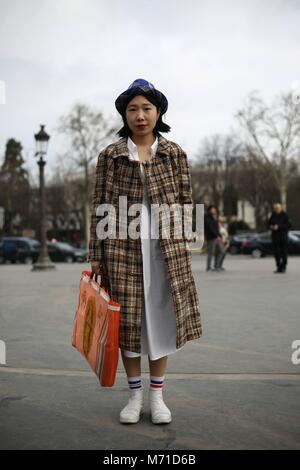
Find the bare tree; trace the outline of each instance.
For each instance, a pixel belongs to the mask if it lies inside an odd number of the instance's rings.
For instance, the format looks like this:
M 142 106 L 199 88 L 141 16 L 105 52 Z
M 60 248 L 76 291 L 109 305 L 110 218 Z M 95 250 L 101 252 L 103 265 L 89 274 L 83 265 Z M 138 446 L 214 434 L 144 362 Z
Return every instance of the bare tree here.
M 258 161 L 259 159 L 263 160 L 272 174 L 283 204 L 286 208 L 287 190 L 287 179 L 288 159 L 299 156 L 300 132 L 300 104 L 294 98 L 292 92 L 279 95 L 269 108 L 259 96 L 258 91 L 253 91 L 247 98 L 244 106 L 235 115 L 239 122 L 246 131 L 248 138 L 246 144 L 249 156 Z
M 58 234 L 62 235 L 64 232 L 64 241 L 68 241 L 72 243 L 82 240 L 83 234 L 84 222 L 83 218 L 84 214 L 82 208 L 82 202 L 79 195 L 84 194 L 84 179 L 79 175 L 73 175 L 67 172 L 57 168 L 55 173 L 52 177 L 48 184 L 47 192 L 47 196 L 49 220 L 51 224 L 51 228 L 50 232 L 53 236 L 57 237 Z M 76 230 L 76 235 L 70 232 Z
M 107 144 L 108 140 L 117 130 L 116 124 L 112 118 L 105 119 L 102 112 L 94 110 L 85 104 L 77 103 L 73 107 L 68 115 L 61 117 L 59 122 L 58 131 L 66 135 L 69 139 L 69 150 L 67 155 L 79 169 L 83 169 L 84 179 L 84 185 L 83 202 L 85 243 L 88 244 L 89 234 L 89 224 L 90 216 L 89 211 L 90 203 L 89 205 L 90 187 L 89 168 L 91 163 L 98 155 L 101 149 Z
M 203 139 L 200 149 L 196 158 L 196 163 L 193 169 L 194 182 L 196 195 L 201 190 L 200 198 L 208 203 L 212 203 L 219 208 L 223 200 L 224 193 L 233 183 L 234 164 L 241 158 L 242 144 L 234 133 L 226 135 L 215 134 L 207 138 Z
M 240 162 L 236 170 L 237 171 L 236 180 L 236 187 L 240 199 L 249 201 L 254 208 L 256 227 L 257 231 L 264 231 L 267 229 L 266 222 L 269 212 L 273 200 L 278 198 L 279 193 L 276 189 L 276 186 L 273 175 L 269 170 L 268 164 L 261 160 L 250 157 Z

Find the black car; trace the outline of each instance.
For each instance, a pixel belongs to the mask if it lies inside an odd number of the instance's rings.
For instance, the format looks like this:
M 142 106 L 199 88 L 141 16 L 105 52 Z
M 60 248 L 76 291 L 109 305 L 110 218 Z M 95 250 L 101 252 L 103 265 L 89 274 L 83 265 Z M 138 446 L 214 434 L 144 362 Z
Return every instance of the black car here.
M 273 254 L 273 249 L 271 236 L 270 232 L 266 232 L 260 234 L 249 240 L 244 240 L 242 248 L 242 253 L 247 254 L 251 254 L 254 258 L 258 258 Z M 300 239 L 292 233 L 288 233 L 288 254 L 300 254 Z
M 242 253 L 242 249 L 243 243 L 245 240 L 249 240 L 257 235 L 257 233 L 253 232 L 241 232 L 231 236 L 228 251 L 232 254 L 238 254 Z
M 48 252 L 50 258 L 53 262 L 57 261 L 59 262 L 61 261 L 69 263 L 76 262 L 87 262 L 87 256 L 88 252 L 86 249 L 80 248 L 75 247 L 65 242 L 61 242 L 57 241 L 58 242 L 47 242 Z
M 88 258 L 88 250 L 83 248 L 74 247 L 72 246 L 74 250 L 75 260 L 78 262 L 87 262 Z
M 300 231 L 298 230 L 291 230 L 289 233 L 292 235 L 296 236 L 299 240 L 300 238 Z
M 8 261 L 12 263 L 22 262 L 20 263 L 30 264 L 36 261 L 38 257 L 39 253 L 39 244 L 38 240 L 33 239 L 25 237 L 3 237 L 0 242 L 0 263 L 5 263 Z
M 25 237 L 3 237 L 0 241 L 0 263 L 7 263 L 5 262 L 31 264 L 36 262 L 38 259 L 40 251 L 40 242 L 37 240 Z M 56 262 L 86 262 L 87 260 L 87 250 L 76 248 L 64 242 L 47 242 L 48 253 L 51 261 Z

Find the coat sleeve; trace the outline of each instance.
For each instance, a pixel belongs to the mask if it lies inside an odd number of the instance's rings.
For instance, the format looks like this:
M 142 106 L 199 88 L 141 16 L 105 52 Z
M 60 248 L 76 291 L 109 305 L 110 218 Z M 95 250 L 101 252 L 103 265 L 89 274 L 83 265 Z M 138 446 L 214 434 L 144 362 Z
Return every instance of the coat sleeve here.
M 98 239 L 96 231 L 97 225 L 101 217 L 96 215 L 97 208 L 100 204 L 104 202 L 105 189 L 106 171 L 106 167 L 107 163 L 105 151 L 104 150 L 99 154 L 96 168 L 95 183 L 91 211 L 90 235 L 89 246 L 88 261 L 101 261 L 103 258 L 103 240 Z
M 184 222 L 185 216 L 184 209 L 183 205 L 186 204 L 190 205 L 189 209 L 193 209 L 192 187 L 191 182 L 191 178 L 190 169 L 186 153 L 181 148 L 178 159 L 179 171 L 179 200 L 182 207 L 182 231 L 185 242 L 193 242 L 193 237 L 191 232 L 185 233 L 184 228 Z M 186 226 L 188 230 L 191 226 L 192 231 L 193 210 L 188 210 L 190 211 L 186 211 Z
M 270 229 L 270 226 L 273 225 L 274 225 L 273 216 L 273 214 L 269 217 L 267 225 L 268 229 Z
M 282 231 L 287 231 L 291 229 L 292 227 L 292 225 L 287 214 L 288 213 L 285 213 L 283 218 L 283 222 L 280 224 L 279 225 L 279 229 L 284 230 Z
M 210 216 L 206 214 L 204 218 L 204 226 L 205 236 L 207 239 L 220 237 L 221 236 L 219 228 L 219 224 L 215 221 Z

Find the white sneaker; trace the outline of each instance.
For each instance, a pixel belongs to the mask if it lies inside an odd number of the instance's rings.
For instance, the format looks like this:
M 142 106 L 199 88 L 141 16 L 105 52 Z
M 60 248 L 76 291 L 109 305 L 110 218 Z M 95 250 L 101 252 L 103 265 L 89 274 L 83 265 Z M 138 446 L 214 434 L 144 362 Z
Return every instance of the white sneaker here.
M 150 389 L 149 395 L 151 414 L 152 423 L 155 424 L 170 423 L 172 420 L 171 412 L 165 404 L 163 400 L 162 393 L 162 391 L 151 391 Z
M 120 413 L 120 423 L 127 424 L 133 424 L 139 421 L 140 417 L 143 413 L 143 406 L 144 402 L 143 393 L 143 388 L 142 390 L 130 391 L 131 396 L 130 397 L 128 403 L 122 410 Z

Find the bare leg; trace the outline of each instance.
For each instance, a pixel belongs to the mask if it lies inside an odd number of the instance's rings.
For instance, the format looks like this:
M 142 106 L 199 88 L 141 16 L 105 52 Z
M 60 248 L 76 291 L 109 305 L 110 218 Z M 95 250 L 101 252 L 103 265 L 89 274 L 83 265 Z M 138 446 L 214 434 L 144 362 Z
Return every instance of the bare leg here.
M 165 404 L 163 400 L 162 393 L 162 388 L 158 389 L 152 388 L 151 383 L 150 386 L 149 397 L 150 401 L 151 417 L 153 424 L 169 423 L 172 421 L 172 417 L 171 413 L 169 409 Z M 167 355 L 155 361 L 151 361 L 148 356 L 149 362 L 150 376 L 161 377 L 165 375 L 167 360 Z
M 126 373 L 128 377 L 139 377 L 141 374 L 141 357 L 131 358 L 126 357 L 123 352 L 123 350 L 121 350 L 121 354 L 123 363 Z
M 150 360 L 149 355 L 148 357 L 150 373 L 151 376 L 161 377 L 165 375 L 166 366 L 167 364 L 167 360 L 168 356 L 165 356 L 157 360 L 153 361 Z

